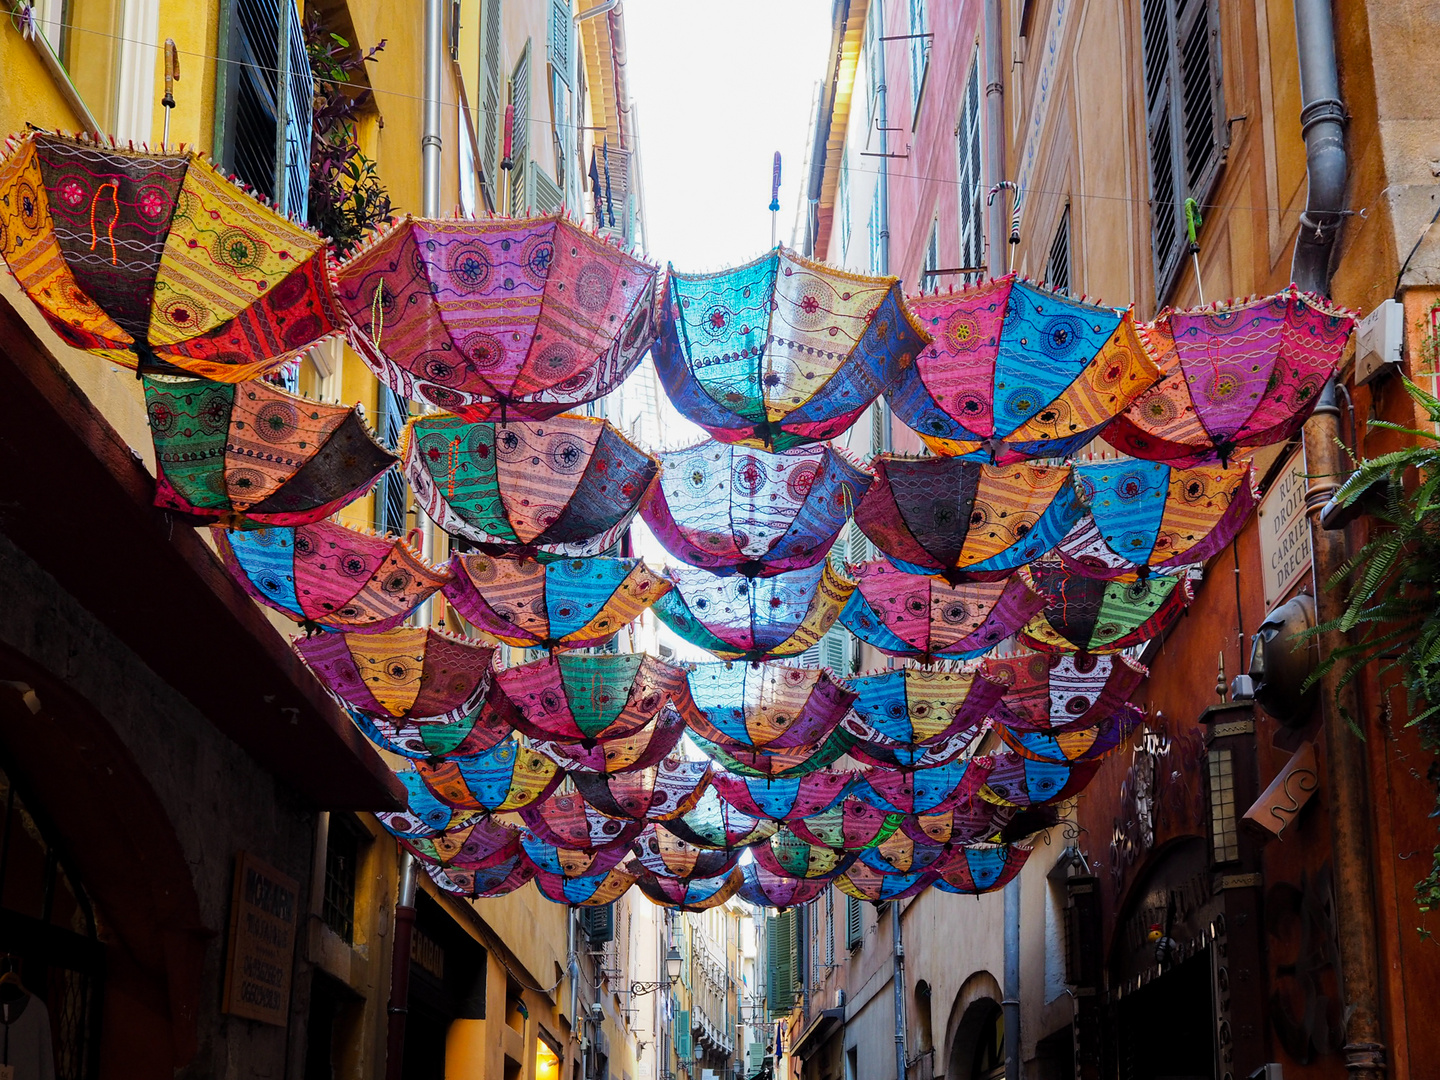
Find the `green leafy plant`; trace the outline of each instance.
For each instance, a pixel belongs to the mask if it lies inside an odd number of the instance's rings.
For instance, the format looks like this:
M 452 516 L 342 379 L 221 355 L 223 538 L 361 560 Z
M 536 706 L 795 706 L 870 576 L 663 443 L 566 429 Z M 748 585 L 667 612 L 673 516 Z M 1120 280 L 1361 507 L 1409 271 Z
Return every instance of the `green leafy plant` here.
M 1326 583 L 1327 590 L 1349 586 L 1345 608 L 1339 616 L 1312 629 L 1311 636 L 1336 631 L 1349 635 L 1348 643 L 1334 650 L 1310 677 L 1309 686 L 1340 665 L 1336 694 L 1351 683 L 1368 664 L 1379 661 L 1381 677 L 1398 670 L 1406 690 L 1408 725 L 1417 728 L 1423 746 L 1433 754 L 1440 754 L 1440 577 L 1440 435 L 1387 421 L 1371 421 L 1369 428 L 1394 431 L 1415 440 L 1406 447 L 1360 461 L 1336 493 L 1335 501 L 1349 508 L 1364 498 L 1372 523 L 1369 540 Z M 1440 906 L 1440 849 L 1436 848 L 1430 873 L 1415 888 L 1422 911 Z M 1433 424 L 1440 425 L 1440 400 L 1407 379 L 1404 387 Z M 1440 769 L 1433 763 L 1428 773 L 1432 784 L 1440 780 Z M 1340 708 L 1353 729 L 1357 722 Z
M 309 223 L 331 240 L 341 258 L 360 243 L 369 232 L 390 218 L 391 200 L 379 177 L 376 163 L 359 149 L 356 121 L 369 103 L 372 93 L 351 78 L 386 47 L 384 40 L 363 54 L 342 36 L 327 30 L 319 14 L 311 11 L 305 22 L 305 39 L 314 85 L 314 92 L 308 211 Z

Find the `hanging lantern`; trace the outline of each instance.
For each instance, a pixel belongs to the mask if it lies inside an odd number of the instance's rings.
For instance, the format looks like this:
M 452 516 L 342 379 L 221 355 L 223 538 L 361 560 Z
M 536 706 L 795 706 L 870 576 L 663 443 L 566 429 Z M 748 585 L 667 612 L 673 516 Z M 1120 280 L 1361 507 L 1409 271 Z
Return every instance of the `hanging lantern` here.
M 854 587 L 825 561 L 814 567 L 768 578 L 748 579 L 738 575 L 720 577 L 706 571 L 689 568 L 672 569 L 670 575 L 674 588 L 655 605 L 655 614 L 681 638 L 726 660 L 763 661 L 797 656 L 816 644 L 837 618 Z
M 1070 467 L 1023 464 L 995 466 L 951 458 L 903 458 L 882 453 L 871 462 L 876 477 L 856 511 L 855 523 L 899 569 L 915 574 L 938 574 L 951 584 L 1002 577 L 1051 551 L 1080 519 L 1083 509 L 1072 486 Z
M 1131 313 L 1086 303 L 1028 284 L 1011 275 L 957 292 L 910 298 L 907 302 L 913 316 L 933 339 L 887 393 L 893 412 L 940 455 L 968 454 L 1002 462 L 1034 457 L 1059 457 L 1074 453 L 1106 429 L 1107 425 L 1160 376 L 1140 342 Z
M 824 558 L 870 483 L 870 476 L 829 446 L 799 448 L 779 455 L 708 441 L 687 449 L 660 453 L 661 473 L 655 495 L 640 512 L 651 531 L 672 555 L 689 565 L 720 573 L 736 572 L 748 577 L 768 576 L 812 566 Z
M 616 390 L 650 347 L 654 337 L 653 309 L 657 269 L 556 215 L 533 219 L 425 220 L 408 217 L 367 244 L 340 267 L 336 277 L 338 295 L 353 324 L 351 343 L 379 380 L 404 398 L 422 401 L 473 420 L 545 419 Z
M 443 593 L 451 605 L 479 632 L 518 648 L 575 649 L 600 647 L 637 618 L 671 588 L 668 582 L 638 559 L 597 558 L 559 560 L 543 564 L 529 559 L 519 560 L 478 553 L 456 553 L 449 564 L 451 578 Z
M 354 409 L 322 404 L 259 382 L 234 385 L 187 378 L 148 377 L 143 380 L 148 421 L 154 446 L 157 473 L 154 505 L 192 524 L 218 523 L 233 529 L 298 526 L 320 521 L 365 495 L 397 459 L 379 444 Z
M 1043 651 L 1114 652 L 1157 638 L 1178 620 L 1194 597 L 1189 577 L 1156 575 L 1133 583 L 1107 582 L 1073 574 L 1053 564 L 1038 564 L 1030 570 L 1035 590 L 1046 597 L 1046 607 L 1025 626 L 1018 637 L 1027 647 Z
M 996 581 L 947 583 L 941 578 L 908 573 L 882 561 L 849 568 L 856 585 L 840 615 L 840 622 L 858 638 L 889 656 L 916 658 L 927 665 L 936 659 L 970 659 L 984 654 L 1012 635 L 1044 606 L 1044 600 L 1029 589 L 1027 580 L 1018 574 Z
M 648 494 L 658 470 L 656 459 L 636 448 L 606 421 L 582 416 L 561 416 L 542 421 L 519 421 L 506 424 L 469 423 L 449 414 L 433 414 L 409 420 L 400 439 L 400 456 L 418 502 L 441 529 L 474 542 L 480 550 L 492 555 L 533 556 L 541 552 L 574 557 L 594 556 L 614 545 Z
M 1246 523 L 1259 501 L 1249 461 L 1228 466 L 1210 465 L 1180 469 L 1162 463 L 1128 458 L 1075 465 L 1074 480 L 1088 512 L 1057 547 L 1056 555 L 1072 572 L 1103 579 L 1143 577 L 1154 571 L 1174 572 L 1184 565 L 1204 562 L 1230 544 Z
M 374 715 L 413 720 L 458 720 L 476 709 L 490 686 L 493 649 L 476 641 L 419 627 L 403 627 L 376 634 L 342 633 L 322 634 L 296 639 L 293 646 L 322 684 L 346 706 Z
M 675 408 L 719 441 L 782 451 L 797 445 L 830 439 L 846 431 L 879 394 L 899 379 L 927 340 L 905 310 L 897 279 L 860 277 L 807 260 L 785 249 L 777 249 L 748 264 L 710 276 L 668 273 L 654 358 L 657 372 Z
M 256 379 L 297 360 L 313 345 L 344 330 L 344 317 L 331 290 L 328 249 L 322 237 L 287 218 L 232 182 L 192 151 L 142 151 L 33 131 L 12 141 L 8 158 L 0 166 L 0 254 L 19 284 L 65 343 L 146 373 L 187 373 L 213 382 L 238 383 Z
M 1225 465 L 1237 449 L 1280 444 L 1298 433 L 1318 401 L 1322 387 L 1336 369 L 1354 323 L 1354 316 L 1320 297 L 1291 288 L 1270 297 L 1185 311 L 1167 311 L 1139 329 L 1147 348 L 1156 359 L 1162 380 L 1141 396 L 1106 430 L 1106 440 L 1123 453 L 1182 467 L 1218 460 Z
M 214 543 L 229 573 L 252 598 L 303 625 L 334 631 L 379 632 L 396 628 L 416 608 L 448 582 L 450 575 L 443 569 L 430 566 L 403 539 L 374 536 L 327 520 L 308 525 L 234 532 L 212 527 Z

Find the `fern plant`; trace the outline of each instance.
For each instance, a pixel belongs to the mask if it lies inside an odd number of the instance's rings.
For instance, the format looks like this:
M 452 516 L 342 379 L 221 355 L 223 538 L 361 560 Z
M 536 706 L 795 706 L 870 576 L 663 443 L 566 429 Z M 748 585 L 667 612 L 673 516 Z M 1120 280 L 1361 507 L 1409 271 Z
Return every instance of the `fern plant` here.
M 1327 590 L 1350 586 L 1343 613 L 1309 631 L 1312 636 L 1340 630 L 1351 640 L 1328 655 L 1306 683 L 1310 686 L 1338 665 L 1337 694 L 1373 662 L 1380 662 L 1379 675 L 1399 670 L 1407 695 L 1407 725 L 1416 727 L 1423 746 L 1433 754 L 1440 754 L 1440 564 L 1440 437 L 1433 432 L 1384 421 L 1372 421 L 1368 426 L 1396 432 L 1415 440 L 1409 446 L 1361 461 L 1335 494 L 1336 501 L 1347 508 L 1364 498 L 1373 523 L 1367 543 L 1326 582 Z M 1435 848 L 1430 873 L 1415 888 L 1422 912 L 1440 906 L 1440 847 Z M 1440 400 L 1407 379 L 1404 387 L 1433 424 L 1440 425 Z M 1433 784 L 1440 780 L 1440 769 L 1433 763 L 1428 776 Z M 1342 715 L 1358 735 L 1355 719 L 1341 707 Z

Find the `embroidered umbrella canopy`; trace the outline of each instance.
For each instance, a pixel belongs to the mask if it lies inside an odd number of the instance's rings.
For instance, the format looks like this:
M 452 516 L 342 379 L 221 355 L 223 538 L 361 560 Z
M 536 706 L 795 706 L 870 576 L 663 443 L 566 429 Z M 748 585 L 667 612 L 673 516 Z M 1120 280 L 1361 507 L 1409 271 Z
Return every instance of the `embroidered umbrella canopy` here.
M 696 664 L 689 673 L 690 694 L 697 713 L 690 722 L 694 732 L 712 744 L 735 750 L 772 750 L 812 746 L 826 739 L 844 717 L 855 699 L 854 693 L 832 679 L 825 670 L 772 663 L 758 667 L 730 662 Z
M 615 843 L 596 847 L 573 849 L 553 845 L 528 832 L 521 835 L 520 840 L 525 856 L 540 873 L 567 878 L 591 877 L 602 875 L 619 865 L 629 855 L 629 844 Z
M 499 671 L 495 676 L 498 689 L 515 708 L 515 726 L 537 739 L 585 745 L 630 735 L 646 727 L 671 703 L 688 706 L 685 671 L 645 654 L 583 654 L 563 653 Z
M 993 765 L 981 791 L 981 796 L 1004 805 L 1025 808 L 1041 807 L 1059 803 L 1083 790 L 1093 777 L 1100 763 L 1096 761 L 1064 764 L 1040 761 L 1011 752 L 992 754 Z
M 670 755 L 655 765 L 643 769 L 611 774 L 577 771 L 570 775 L 571 780 L 589 805 L 606 815 L 644 821 L 672 821 L 694 809 L 709 786 L 713 766 L 707 761 L 692 761 Z
M 783 909 L 808 902 L 821 896 L 831 886 L 827 880 L 805 880 L 777 874 L 753 861 L 740 866 L 743 882 L 738 891 L 740 898 L 757 906 Z
M 416 720 L 458 720 L 477 708 L 490 685 L 493 649 L 477 641 L 418 627 L 402 627 L 377 634 L 344 633 L 320 634 L 294 640 L 294 648 L 329 691 L 348 707 L 378 716 Z
M 721 905 L 736 893 L 744 879 L 738 867 L 723 875 L 711 878 L 671 878 L 645 874 L 637 877 L 635 883 L 644 895 L 658 906 L 685 911 L 700 911 Z
M 544 799 L 520 809 L 519 813 L 526 826 L 535 836 L 554 846 L 575 849 L 594 848 L 626 843 L 639 835 L 644 822 L 606 815 L 589 803 L 577 789 L 568 791 L 564 783 Z M 573 777 L 567 777 L 567 781 L 573 785 Z
M 703 752 L 723 768 L 738 775 L 753 777 L 785 778 L 803 776 L 829 766 L 845 755 L 853 743 L 852 737 L 843 731 L 832 732 L 817 744 L 793 747 L 768 747 L 753 749 L 719 744 L 710 741 L 692 731 L 689 737 Z
M 488 693 L 478 706 L 457 720 L 401 719 L 364 712 L 354 709 L 349 710 L 350 718 L 372 742 L 383 750 L 411 759 L 426 759 L 442 757 L 462 757 L 488 750 L 510 736 L 513 730 L 508 720 L 509 712 L 505 707 L 495 708 Z
M 670 553 L 685 563 L 720 573 L 737 572 L 748 577 L 768 576 L 813 565 L 823 559 L 870 483 L 870 475 L 828 446 L 805 447 L 778 454 L 707 441 L 691 448 L 660 454 L 661 474 L 655 495 L 641 511 L 646 524 Z
M 849 682 L 857 695 L 853 719 L 844 729 L 873 744 L 917 748 L 938 745 L 958 735 L 973 736 L 1000 700 L 1003 685 L 973 671 L 950 671 L 903 668 L 853 679 Z
M 805 840 L 787 828 L 782 828 L 768 840 L 751 848 L 752 855 L 757 863 L 774 874 L 807 880 L 831 880 L 854 862 L 855 854 L 834 849 Z
M 997 581 L 962 582 L 952 586 L 942 578 L 908 573 L 883 561 L 849 568 L 856 585 L 840 615 L 840 621 L 854 635 L 887 655 L 918 659 L 927 664 L 936 659 L 968 659 L 982 655 L 1013 634 L 1044 606 L 1044 599 L 1031 591 L 1027 580 L 1019 573 Z
M 888 813 L 913 814 L 934 814 L 971 800 L 985 783 L 992 767 L 992 758 L 987 755 L 958 760 L 933 768 L 912 771 L 874 768 L 857 773 L 851 790 L 856 797 Z
M 940 891 L 963 894 L 978 894 L 1002 888 L 1019 873 L 1031 853 L 1032 847 L 1009 844 L 976 843 L 958 846 L 952 849 L 948 857 L 934 868 L 936 875 L 933 883 Z
M 9 156 L 0 166 L 0 256 L 54 330 L 68 343 L 142 372 L 182 371 L 218 382 L 247 382 L 295 360 L 317 341 L 343 331 L 345 320 L 331 290 L 325 239 L 272 210 L 191 151 L 146 152 L 36 131 L 11 142 Z
M 995 461 L 1064 456 L 1082 448 L 1158 378 L 1160 373 L 1141 345 L 1131 314 L 1079 301 L 1027 284 L 1012 275 L 957 292 L 908 299 L 909 311 L 933 338 L 887 393 L 893 411 L 939 455 L 974 454 Z
M 834 885 L 849 896 L 876 904 L 917 895 L 929 887 L 934 879 L 932 871 L 920 871 L 913 873 L 886 872 L 878 870 L 857 860 L 835 879 Z
M 144 378 L 144 391 L 157 468 L 155 505 L 192 524 L 220 523 L 232 529 L 306 525 L 323 519 L 365 494 L 395 462 L 395 456 L 378 444 L 355 409 L 322 404 L 256 381 L 237 386 L 198 379 L 157 376 Z
M 599 774 L 621 773 L 650 768 L 674 752 L 686 730 L 685 720 L 673 707 L 666 706 L 643 728 L 627 734 L 610 736 L 601 741 L 580 742 L 537 740 L 531 744 L 534 749 L 548 757 L 564 770 L 573 773 L 584 771 Z
M 1004 687 L 1003 699 L 991 715 L 1012 732 L 1061 732 L 1094 726 L 1121 708 L 1148 673 L 1144 666 L 1119 654 L 1097 656 L 1092 654 L 1027 652 L 1005 657 L 987 658 L 978 669 L 985 678 Z
M 1272 296 L 1186 311 L 1165 311 L 1155 322 L 1140 327 L 1146 346 L 1157 359 L 1162 381 L 1134 401 L 1106 432 L 1105 439 L 1123 453 L 1182 467 L 1215 460 L 1226 462 L 1236 449 L 1281 443 L 1297 433 L 1314 408 L 1322 386 L 1336 368 L 1352 328 L 1354 317 L 1320 297 L 1291 288 Z
M 843 798 L 856 774 L 848 771 L 818 771 L 802 777 L 783 779 L 749 778 L 717 770 L 712 779 L 713 788 L 725 802 L 750 816 L 781 822 L 809 817 L 830 807 Z
M 790 821 L 788 827 L 801 840 L 839 851 L 858 852 L 882 842 L 899 828 L 903 820 L 902 815 L 887 812 L 859 798 L 847 796 L 835 805 L 811 816 Z
M 1016 807 L 997 804 L 986 799 L 977 797 L 938 814 L 905 815 L 900 820 L 900 828 L 918 842 L 933 844 L 963 844 L 991 839 L 1012 820 L 1018 811 Z
M 569 877 L 541 872 L 535 874 L 536 885 L 542 895 L 553 902 L 581 907 L 598 907 L 612 903 L 627 891 L 636 881 L 635 877 L 625 869 L 616 867 L 603 874 L 581 877 Z
M 716 877 L 727 873 L 736 865 L 740 852 L 702 847 L 690 844 L 663 825 L 649 824 L 632 844 L 634 858 L 647 872 L 656 876 L 683 879 Z
M 870 869 L 888 875 L 916 874 L 929 869 L 950 853 L 948 845 L 931 843 L 923 838 L 918 840 L 902 829 L 898 829 L 877 845 L 865 849 L 859 853 L 859 862 Z
M 518 852 L 521 835 L 519 831 L 507 827 L 488 815 L 481 815 L 461 826 L 431 837 L 406 838 L 404 842 L 406 847 L 422 858 L 441 865 L 452 865 L 462 868 L 474 868 L 490 864 L 497 856 L 507 859 Z
M 520 888 L 535 876 L 535 870 L 522 854 L 516 854 L 494 865 L 479 869 L 440 866 L 423 860 L 421 864 L 437 886 L 445 891 L 473 899 L 503 896 Z
M 858 763 L 894 770 L 930 769 L 951 763 L 968 752 L 976 736 L 975 731 L 963 730 L 941 741 L 921 746 L 889 740 L 863 721 L 853 717 L 847 719 L 844 733 L 854 740 L 847 753 Z
M 1031 569 L 1035 589 L 1046 597 L 1046 606 L 1021 630 L 1020 641 L 1028 647 L 1044 651 L 1113 652 L 1148 641 L 1164 632 L 1179 618 L 1194 597 L 1190 579 L 1183 575 L 1157 575 L 1133 582 L 1109 582 L 1073 574 L 1053 564 L 1039 564 Z
M 456 553 L 448 564 L 452 578 L 443 591 L 448 601 L 479 632 L 519 648 L 592 648 L 602 645 L 670 590 L 670 584 L 638 559 L 598 558 L 557 560 L 543 564 L 529 559 L 510 559 L 479 553 Z
M 653 341 L 654 292 L 658 270 L 557 215 L 531 219 L 423 220 L 408 217 L 347 259 L 336 274 L 340 300 L 353 322 L 351 341 L 378 378 L 401 395 L 479 420 L 525 417 L 544 419 L 611 392 L 632 371 Z
M 854 514 L 856 523 L 898 569 L 917 574 L 938 574 L 952 584 L 968 579 L 1001 577 L 1050 551 L 1079 521 L 1083 511 L 1072 485 L 1070 466 L 1039 466 L 1024 463 L 998 466 L 952 458 L 904 458 L 883 453 L 872 462 L 876 477 Z
M 548 420 L 505 423 L 468 423 L 452 415 L 434 414 L 410 420 L 401 435 L 400 448 L 404 471 L 427 514 L 445 531 L 472 541 L 488 554 L 533 555 L 542 552 L 578 557 L 598 554 L 613 546 L 645 498 L 658 471 L 657 461 L 628 442 L 607 421 L 583 416 L 561 416 Z
M 654 356 L 657 372 L 675 408 L 720 441 L 777 450 L 834 437 L 850 427 L 863 410 L 910 365 L 926 340 L 904 307 L 897 278 L 866 278 L 838 271 L 779 248 L 748 264 L 711 275 L 668 274 Z
M 377 814 L 377 818 L 385 828 L 397 837 L 422 838 L 435 838 L 474 823 L 485 815 L 475 810 L 460 810 L 441 800 L 427 787 L 422 777 L 413 767 L 408 765 L 395 770 L 395 774 L 406 790 L 406 809 L 399 811 L 388 811 Z
M 1075 483 L 1089 513 L 1057 547 L 1056 555 L 1074 572 L 1104 579 L 1147 575 L 1152 571 L 1172 571 L 1186 564 L 1205 562 L 1232 541 L 1249 518 L 1258 501 L 1249 461 L 1227 466 L 1213 464 L 1182 469 L 1158 462 L 1126 458 L 1075 465 Z
M 765 840 L 779 829 L 779 823 L 769 818 L 749 815 L 722 799 L 714 788 L 710 787 L 702 795 L 695 806 L 680 817 L 666 822 L 667 829 L 693 846 L 723 850 L 736 850 Z
M 519 738 L 513 737 L 484 752 L 465 758 L 415 762 L 414 767 L 429 790 L 439 800 L 458 809 L 496 813 L 520 810 L 547 797 L 561 781 L 563 774 L 551 760 L 529 747 Z
M 1129 737 L 1144 720 L 1144 713 L 1134 705 L 1121 705 L 1117 712 L 1093 726 L 1055 734 L 1036 732 L 1011 732 L 1002 725 L 999 729 L 1004 742 L 1019 755 L 1043 762 L 1073 764 L 1101 760 L 1127 741 Z
M 700 569 L 676 568 L 669 573 L 674 588 L 656 603 L 655 614 L 683 639 L 723 659 L 755 662 L 797 656 L 816 644 L 835 621 L 854 587 L 826 561 L 813 567 L 768 578 L 747 579 L 739 575 L 722 577 Z
M 233 531 L 212 527 L 212 536 L 228 572 L 252 598 L 302 624 L 327 630 L 378 632 L 396 628 L 421 603 L 448 582 L 449 574 L 443 569 L 430 566 L 404 540 L 364 533 L 329 520 L 296 527 Z

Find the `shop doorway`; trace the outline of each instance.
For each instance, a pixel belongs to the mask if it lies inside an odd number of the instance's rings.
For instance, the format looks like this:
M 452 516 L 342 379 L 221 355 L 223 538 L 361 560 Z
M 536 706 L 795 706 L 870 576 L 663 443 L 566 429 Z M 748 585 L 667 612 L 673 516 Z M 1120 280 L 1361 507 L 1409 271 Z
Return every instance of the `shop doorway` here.
M 1216 1074 L 1210 947 L 1205 947 L 1121 999 L 1118 1004 L 1120 1080 L 1211 1080 Z

